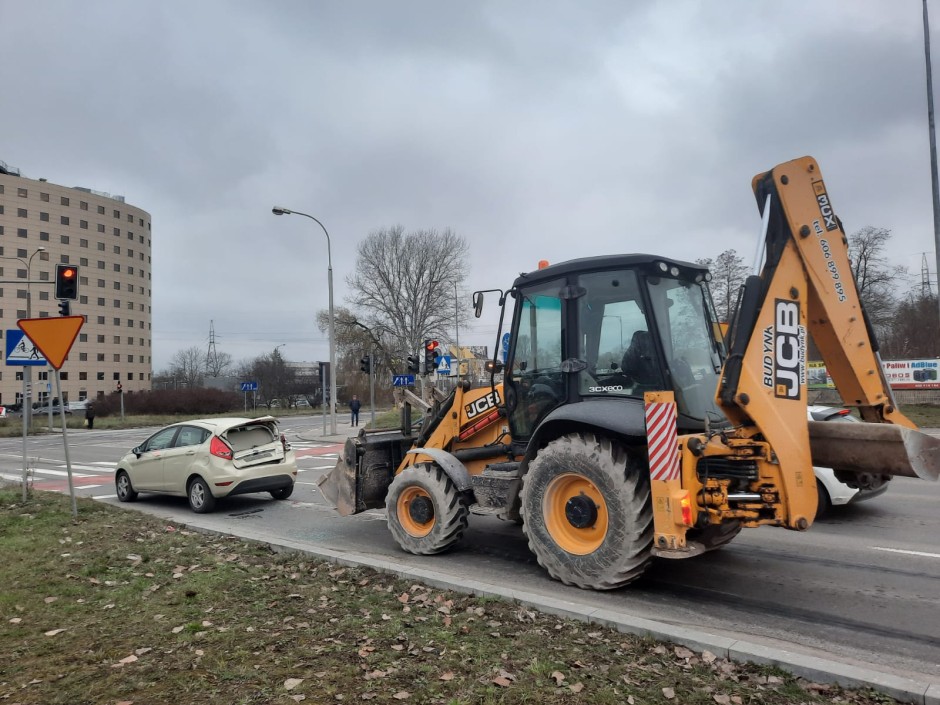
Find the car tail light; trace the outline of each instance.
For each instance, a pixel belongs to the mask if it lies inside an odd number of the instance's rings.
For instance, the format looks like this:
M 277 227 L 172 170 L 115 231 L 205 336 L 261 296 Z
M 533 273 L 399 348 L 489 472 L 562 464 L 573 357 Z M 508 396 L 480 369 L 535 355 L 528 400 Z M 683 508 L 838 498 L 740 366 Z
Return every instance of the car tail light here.
M 285 434 L 280 434 L 280 439 L 284 452 L 291 451 L 291 444 L 287 440 Z
M 211 455 L 228 460 L 233 460 L 233 451 L 223 440 L 214 435 L 211 441 L 209 450 Z

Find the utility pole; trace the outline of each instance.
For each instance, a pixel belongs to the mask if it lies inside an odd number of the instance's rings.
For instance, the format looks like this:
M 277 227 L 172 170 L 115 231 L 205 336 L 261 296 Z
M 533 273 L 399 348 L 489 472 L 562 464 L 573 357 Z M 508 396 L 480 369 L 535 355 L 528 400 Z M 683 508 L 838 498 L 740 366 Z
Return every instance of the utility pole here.
M 927 93 L 929 139 L 932 185 L 932 196 L 934 229 L 935 253 L 938 274 L 940 272 L 940 188 L 938 184 L 937 150 L 936 146 L 934 108 L 932 78 L 927 0 L 922 0 L 923 9 L 924 42 L 925 50 Z M 938 291 L 938 304 L 940 304 L 940 291 Z M 940 283 L 940 273 L 937 279 Z M 937 314 L 940 315 L 940 307 Z

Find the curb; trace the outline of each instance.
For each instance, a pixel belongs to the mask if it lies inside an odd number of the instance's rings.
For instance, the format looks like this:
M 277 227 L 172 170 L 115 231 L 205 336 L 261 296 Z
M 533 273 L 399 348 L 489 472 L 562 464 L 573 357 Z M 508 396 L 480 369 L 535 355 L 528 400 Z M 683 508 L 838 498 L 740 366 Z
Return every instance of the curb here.
M 236 534 L 184 523 L 187 529 L 206 534 L 237 537 L 265 545 L 275 552 L 295 552 L 323 559 L 332 563 L 354 567 L 367 567 L 405 579 L 418 581 L 437 588 L 474 596 L 498 598 L 521 604 L 555 616 L 612 628 L 622 632 L 677 644 L 698 652 L 709 651 L 717 656 L 734 662 L 776 666 L 795 675 L 817 682 L 832 683 L 848 688 L 871 688 L 897 700 L 922 705 L 940 705 L 940 680 L 930 681 L 879 671 L 872 665 L 855 665 L 787 648 L 771 646 L 647 619 L 626 612 L 587 607 L 581 604 L 499 585 L 470 580 L 455 582 L 450 576 L 433 570 L 404 568 L 399 564 L 357 553 L 341 552 L 288 540 L 276 542 L 260 533 L 248 530 Z

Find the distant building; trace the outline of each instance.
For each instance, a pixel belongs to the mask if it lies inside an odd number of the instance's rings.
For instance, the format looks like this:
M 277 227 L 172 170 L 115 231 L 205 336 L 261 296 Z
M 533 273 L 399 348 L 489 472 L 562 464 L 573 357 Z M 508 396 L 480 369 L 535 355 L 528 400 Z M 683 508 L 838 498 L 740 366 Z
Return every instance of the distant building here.
M 124 393 L 150 389 L 152 372 L 151 216 L 146 211 L 126 203 L 123 198 L 81 187 L 66 187 L 23 177 L 18 170 L 0 162 L 0 363 L 0 405 L 19 402 L 22 394 L 24 367 L 7 365 L 6 342 L 10 330 L 17 331 L 17 318 L 58 316 L 58 304 L 54 297 L 55 266 L 61 262 L 79 267 L 79 298 L 71 304 L 71 314 L 86 316 L 86 321 L 61 370 L 62 394 L 71 402 L 113 392 L 121 382 Z M 33 401 L 38 401 L 55 392 L 53 369 L 45 367 L 31 367 Z

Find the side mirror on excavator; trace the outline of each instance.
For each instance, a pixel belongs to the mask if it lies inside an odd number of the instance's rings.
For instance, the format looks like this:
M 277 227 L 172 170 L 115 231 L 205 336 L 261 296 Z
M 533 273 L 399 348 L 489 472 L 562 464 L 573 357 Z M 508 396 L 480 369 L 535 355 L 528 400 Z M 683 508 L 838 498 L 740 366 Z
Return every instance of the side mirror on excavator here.
M 502 362 L 498 360 L 487 360 L 484 365 L 486 373 L 487 372 L 499 373 L 502 372 L 504 366 Z
M 483 291 L 478 291 L 473 293 L 474 314 L 476 318 L 480 318 L 482 314 L 484 300 Z

